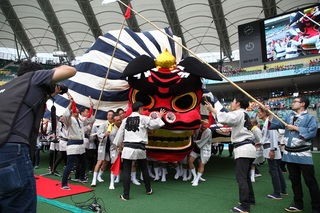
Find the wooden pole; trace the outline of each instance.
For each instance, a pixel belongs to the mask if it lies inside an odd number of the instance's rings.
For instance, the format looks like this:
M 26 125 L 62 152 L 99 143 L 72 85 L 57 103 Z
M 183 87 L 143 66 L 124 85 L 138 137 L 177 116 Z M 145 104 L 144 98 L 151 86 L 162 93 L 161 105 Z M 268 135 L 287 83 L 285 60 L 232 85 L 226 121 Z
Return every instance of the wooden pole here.
M 239 86 L 232 81 L 224 75 L 209 64 L 196 55 L 193 51 L 190 50 L 182 44 L 174 39 L 174 38 L 165 32 L 153 23 L 140 14 L 136 11 L 130 7 L 130 8 L 132 12 L 137 15 L 141 18 L 143 19 L 158 30 L 164 34 L 184 49 L 190 53 L 196 58 L 200 61 L 205 64 L 209 67 L 221 77 L 227 81 L 234 86 L 248 97 L 254 101 L 260 106 L 268 111 L 268 112 L 282 123 L 285 125 L 287 125 L 284 121 L 270 110 L 264 106 L 264 105 L 249 94 Z M 129 7 L 129 6 L 124 3 L 120 0 L 116 0 L 127 8 Z
M 105 77 L 103 86 L 102 87 L 98 101 L 97 107 L 95 112 L 94 117 L 96 117 L 97 112 L 100 105 L 101 100 L 103 92 L 104 91 L 107 80 L 107 78 L 109 74 L 111 68 L 111 64 L 112 64 L 115 52 L 117 48 L 117 46 L 119 42 L 120 37 L 123 29 L 126 18 L 125 20 L 125 17 L 122 23 L 121 27 L 116 43 L 113 51 L 112 54 L 108 69 Z

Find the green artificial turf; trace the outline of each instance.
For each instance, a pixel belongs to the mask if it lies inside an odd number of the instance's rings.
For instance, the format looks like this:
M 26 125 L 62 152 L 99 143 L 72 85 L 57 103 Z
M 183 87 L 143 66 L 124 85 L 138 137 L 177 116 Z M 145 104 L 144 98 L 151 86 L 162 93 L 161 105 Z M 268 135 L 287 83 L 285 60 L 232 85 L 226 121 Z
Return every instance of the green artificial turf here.
M 212 213 L 216 213 L 230 212 L 230 208 L 238 205 L 238 189 L 235 177 L 235 167 L 234 160 L 226 157 L 228 152 L 224 150 L 223 157 L 212 156 L 206 167 L 203 176 L 207 182 L 200 182 L 197 187 L 191 186 L 190 181 L 184 182 L 181 178 L 177 180 L 174 179 L 175 170 L 169 167 L 166 182 L 157 181 L 157 182 L 152 181 L 151 185 L 154 193 L 151 195 L 146 195 L 143 183 L 139 186 L 131 184 L 130 197 L 130 201 L 124 201 L 118 198 L 123 191 L 122 182 L 115 184 L 116 190 L 108 190 L 110 177 L 109 167 L 103 174 L 104 183 L 98 183 L 93 192 L 55 199 L 52 205 L 49 199 L 47 203 L 38 198 L 38 207 L 37 212 L 62 212 L 84 212 L 89 211 L 88 207 L 93 201 L 94 196 L 105 212 L 110 213 L 187 213 L 191 212 Z M 280 200 L 270 200 L 265 198 L 266 195 L 273 192 L 270 175 L 268 173 L 268 166 L 266 162 L 264 165 L 259 167 L 262 177 L 258 177 L 253 185 L 256 199 L 256 205 L 250 208 L 252 213 L 272 213 L 285 212 L 284 208 L 290 205 L 293 197 L 290 180 L 287 173 L 284 174 L 289 195 Z M 48 152 L 41 154 L 41 161 L 40 168 L 35 170 L 35 174 L 42 174 L 47 172 L 48 164 Z M 320 182 L 320 153 L 313 153 L 318 184 Z M 311 212 L 309 191 L 304 183 L 304 192 L 305 212 Z M 60 177 L 50 175 L 45 177 L 61 180 Z M 89 174 L 89 183 L 85 185 L 89 187 L 92 179 L 92 174 Z M 61 165 L 58 169 L 61 175 L 63 170 Z M 66 208 L 59 207 L 59 204 L 66 204 Z M 137 177 L 141 176 L 138 168 L 137 173 Z M 69 205 L 73 207 L 78 207 L 67 210 Z

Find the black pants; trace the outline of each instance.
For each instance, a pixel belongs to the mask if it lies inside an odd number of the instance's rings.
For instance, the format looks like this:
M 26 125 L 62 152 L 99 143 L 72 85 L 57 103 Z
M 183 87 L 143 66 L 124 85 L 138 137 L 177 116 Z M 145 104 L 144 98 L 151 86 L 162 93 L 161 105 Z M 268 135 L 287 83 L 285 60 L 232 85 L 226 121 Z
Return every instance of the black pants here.
M 59 151 L 55 150 L 50 150 L 49 155 L 49 166 L 51 169 L 51 171 L 54 166 L 55 160 L 57 159 L 57 155 Z
M 131 173 L 132 161 L 134 160 L 123 159 L 123 164 L 122 162 L 123 168 L 123 184 L 124 192 L 123 196 L 125 199 L 129 199 L 130 185 L 131 177 Z M 143 175 L 144 182 L 145 186 L 146 192 L 150 192 L 151 190 L 150 178 L 149 176 L 147 164 L 147 160 L 145 159 L 138 159 L 136 161 L 140 168 Z
M 97 149 L 86 149 L 86 156 L 88 164 L 88 167 L 89 171 L 93 171 L 96 164 L 97 158 Z
M 85 153 L 82 154 L 68 155 L 67 158 L 67 164 L 65 169 L 63 173 L 62 182 L 62 186 L 67 186 L 68 182 L 68 178 L 77 160 L 79 160 L 82 167 L 80 169 L 82 170 L 77 173 L 79 173 L 78 178 L 76 175 L 76 179 L 84 180 L 85 176 L 86 160 L 86 158 Z
M 53 173 L 57 168 L 59 164 L 60 164 L 62 160 L 64 161 L 64 165 L 66 165 L 67 161 L 67 156 L 66 151 L 59 151 L 58 157 L 55 162 L 53 167 L 51 169 Z
M 313 211 L 311 212 L 316 212 L 320 213 L 320 193 L 319 186 L 315 177 L 314 165 L 308 165 L 292 163 L 287 163 L 287 167 L 289 172 L 289 177 L 291 181 L 292 185 L 292 189 L 294 194 L 294 202 L 296 206 L 300 209 L 303 209 L 304 206 L 303 201 L 303 190 L 301 180 L 301 173 L 303 177 L 306 184 L 309 189 L 311 200 L 312 209 Z
M 239 189 L 239 200 L 243 209 L 243 210 L 250 211 L 250 203 L 255 203 L 254 191 L 253 190 L 252 183 L 250 177 L 250 172 L 251 166 L 254 160 L 254 158 L 238 158 L 235 160 L 236 164 L 236 177 Z
M 286 166 L 286 162 L 285 162 L 281 160 L 280 169 L 281 167 L 282 172 L 287 172 Z M 281 156 L 283 157 L 283 152 L 281 152 Z
M 219 143 L 218 145 L 219 155 L 223 155 L 222 154 L 224 148 L 224 144 L 223 143 Z
M 234 144 L 230 143 L 228 145 L 229 157 L 232 157 L 233 156 Z

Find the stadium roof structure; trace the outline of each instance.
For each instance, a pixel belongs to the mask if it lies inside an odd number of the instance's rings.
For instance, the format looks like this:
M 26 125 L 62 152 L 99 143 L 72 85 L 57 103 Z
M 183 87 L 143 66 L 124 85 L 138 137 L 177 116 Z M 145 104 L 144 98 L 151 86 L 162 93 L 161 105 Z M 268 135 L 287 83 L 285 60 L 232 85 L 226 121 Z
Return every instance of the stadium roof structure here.
M 51 54 L 55 51 L 62 51 L 66 53 L 69 60 L 74 60 L 76 56 L 82 56 L 98 37 L 109 31 L 121 29 L 122 23 L 135 32 L 155 30 L 151 23 L 160 28 L 170 27 L 174 35 L 181 37 L 183 45 L 196 54 L 220 52 L 220 56 L 233 61 L 233 52 L 239 50 L 238 37 L 238 25 L 274 16 L 297 9 L 313 5 L 320 2 L 313 0 L 130 0 L 121 0 L 125 4 L 129 4 L 136 13 L 132 12 L 130 18 L 124 21 L 124 15 L 126 11 L 126 7 L 118 1 L 107 4 L 102 4 L 102 0 L 30 0 L 26 1 L 16 0 L 1 0 L 0 21 L 0 47 L 13 48 L 22 51 L 31 58 L 40 53 L 47 53 Z M 191 55 L 186 50 L 183 55 Z

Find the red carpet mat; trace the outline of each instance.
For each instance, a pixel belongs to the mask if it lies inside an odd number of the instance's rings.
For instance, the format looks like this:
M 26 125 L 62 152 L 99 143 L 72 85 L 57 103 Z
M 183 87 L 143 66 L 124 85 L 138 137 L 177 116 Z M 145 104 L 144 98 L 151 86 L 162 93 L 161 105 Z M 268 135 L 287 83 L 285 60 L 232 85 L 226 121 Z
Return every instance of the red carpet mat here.
M 61 181 L 54 180 L 44 177 L 35 175 L 36 181 L 36 187 L 37 195 L 46 198 L 51 199 L 68 196 L 87 192 L 93 191 L 92 189 L 81 185 L 67 184 L 70 186 L 71 190 L 64 190 L 60 189 L 61 185 Z

